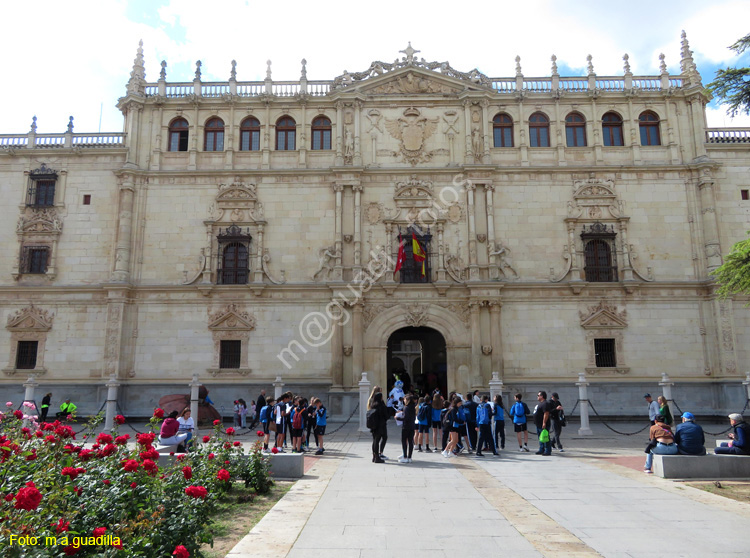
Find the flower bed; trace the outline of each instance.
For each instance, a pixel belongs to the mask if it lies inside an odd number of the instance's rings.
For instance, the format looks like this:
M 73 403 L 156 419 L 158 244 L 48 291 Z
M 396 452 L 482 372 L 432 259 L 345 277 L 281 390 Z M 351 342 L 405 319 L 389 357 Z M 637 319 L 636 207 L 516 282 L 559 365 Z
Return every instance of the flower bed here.
M 158 464 L 159 454 L 153 447 L 162 414 L 158 408 L 150 422 L 151 432 L 137 435 L 137 444 L 128 446 L 129 433 L 93 434 L 98 420 L 92 421 L 82 439 L 95 442 L 91 447 L 83 447 L 70 426 L 56 422 L 23 427 L 24 414 L 19 411 L 0 413 L 0 502 L 0 555 L 5 557 L 68 556 L 86 556 L 159 558 L 173 556 L 180 558 L 201 557 L 200 545 L 211 542 L 211 519 L 216 499 L 239 480 L 263 494 L 271 487 L 267 459 L 262 455 L 260 443 L 256 443 L 247 455 L 231 429 L 226 429 L 216 420 L 213 434 L 196 441 L 192 452 L 177 456 L 174 466 L 162 468 Z

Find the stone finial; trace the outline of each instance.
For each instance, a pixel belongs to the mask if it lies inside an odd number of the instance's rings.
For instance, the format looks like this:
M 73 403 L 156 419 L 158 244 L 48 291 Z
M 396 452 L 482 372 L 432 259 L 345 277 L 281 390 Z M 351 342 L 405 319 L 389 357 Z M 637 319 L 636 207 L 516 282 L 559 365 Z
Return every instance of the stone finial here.
M 700 82 L 701 78 L 694 61 L 693 56 L 693 52 L 689 47 L 689 43 L 684 30 L 681 33 L 681 60 L 680 65 L 682 74 L 686 74 L 691 77 L 690 81 L 693 82 L 693 78 L 695 78 L 695 82 Z
M 166 74 L 167 62 L 164 60 L 161 61 L 160 80 L 165 81 L 166 79 Z
M 230 80 L 235 81 L 236 81 L 236 64 L 237 66 L 236 60 L 232 60 L 231 63 Z
M 143 41 L 139 40 L 139 45 L 130 76 L 126 89 L 128 93 L 140 96 L 145 96 L 145 70 L 143 52 Z
M 307 77 L 306 65 L 307 63 L 306 59 L 303 58 L 301 61 L 302 66 L 301 73 L 301 79 L 306 79 Z
M 69 120 L 67 127 L 67 133 L 73 133 L 74 123 L 73 125 L 74 117 L 70 115 Z
M 558 73 L 557 59 L 556 55 L 553 54 L 551 57 L 552 66 L 551 67 L 551 75 L 554 76 L 560 75 Z
M 30 130 L 32 133 L 36 133 L 37 129 L 37 117 L 34 115 L 32 119 Z
M 590 54 L 586 56 L 587 64 L 587 68 L 588 74 L 589 76 L 594 75 L 595 75 L 592 59 L 593 58 L 591 54 Z
M 414 55 L 417 53 L 422 52 L 419 50 L 413 49 L 411 45 L 410 40 L 406 49 L 400 51 L 398 52 L 406 54 L 405 61 L 408 63 L 412 63 L 414 60 Z
M 520 61 L 521 59 L 519 55 L 518 54 L 515 58 L 516 67 L 515 65 L 516 76 L 518 77 L 523 75 L 522 72 Z
M 633 73 L 631 71 L 631 67 L 629 61 L 629 56 L 626 52 L 623 56 L 624 66 L 624 71 L 625 75 Z
M 662 52 L 659 56 L 660 64 L 659 63 L 660 69 L 660 75 L 668 75 L 667 65 L 666 64 L 665 60 L 665 56 Z
M 195 80 L 196 80 L 200 81 L 201 77 L 201 71 L 202 63 L 199 59 L 196 62 Z
M 271 65 L 272 63 L 270 59 L 266 61 L 268 62 L 267 63 L 266 80 L 272 80 L 272 79 Z

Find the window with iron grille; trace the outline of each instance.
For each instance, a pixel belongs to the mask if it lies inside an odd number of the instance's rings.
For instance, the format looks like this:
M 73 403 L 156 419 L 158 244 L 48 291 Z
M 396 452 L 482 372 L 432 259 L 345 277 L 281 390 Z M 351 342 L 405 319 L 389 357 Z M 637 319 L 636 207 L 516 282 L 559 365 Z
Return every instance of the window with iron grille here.
M 241 228 L 233 224 L 218 235 L 219 253 L 219 267 L 217 271 L 217 283 L 228 285 L 247 284 L 249 280 L 250 268 L 249 270 L 251 238 L 249 231 L 243 233 Z
M 241 354 L 241 340 L 221 340 L 220 345 L 220 368 L 224 369 L 233 368 L 235 369 L 240 368 Z
M 609 228 L 604 224 L 597 222 L 588 227 L 584 226 L 581 236 L 584 248 L 584 269 L 586 281 L 595 282 L 617 282 L 619 278 L 616 262 L 615 240 L 616 234 L 613 228 Z
M 16 360 L 16 369 L 33 369 L 36 367 L 38 346 L 38 341 L 18 341 Z
M 617 366 L 615 348 L 615 339 L 594 339 L 594 346 L 596 367 L 613 367 Z
M 21 267 L 22 273 L 31 274 L 44 274 L 47 272 L 49 256 L 49 247 L 45 246 L 24 246 L 22 250 Z
M 400 283 L 431 283 L 431 240 L 432 236 L 428 230 L 423 229 L 419 231 L 423 234 L 417 234 L 417 229 L 408 228 L 406 231 L 400 234 L 400 240 L 404 245 L 404 260 L 400 272 Z M 418 241 L 419 245 L 426 256 L 424 262 L 419 262 L 414 259 L 414 237 Z
M 55 189 L 57 178 L 56 172 L 47 168 L 43 163 L 40 168 L 33 170 L 29 175 L 29 184 L 27 194 L 26 205 L 33 207 L 50 207 L 54 205 Z

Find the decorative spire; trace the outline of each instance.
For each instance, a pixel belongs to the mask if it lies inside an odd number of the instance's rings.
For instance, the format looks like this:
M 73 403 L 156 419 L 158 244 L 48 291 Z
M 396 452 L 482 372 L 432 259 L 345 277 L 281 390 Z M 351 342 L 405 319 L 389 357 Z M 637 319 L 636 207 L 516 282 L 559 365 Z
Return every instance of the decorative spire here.
M 145 70 L 143 52 L 143 41 L 140 40 L 130 77 L 126 89 L 127 93 L 139 96 L 145 96 Z
M 236 81 L 236 64 L 237 66 L 236 60 L 232 60 L 231 63 L 230 80 L 232 81 Z
M 406 49 L 400 51 L 398 52 L 406 54 L 405 61 L 408 63 L 412 63 L 414 60 L 414 55 L 417 53 L 421 52 L 420 50 L 416 50 L 412 48 L 410 41 L 409 41 Z
M 161 61 L 160 80 L 165 81 L 166 79 L 166 74 L 167 62 L 164 60 Z
M 267 65 L 266 80 L 269 80 L 269 82 L 272 78 L 271 65 L 272 63 L 270 59 L 268 60 L 267 61 Z
M 68 125 L 67 124 L 67 129 L 66 133 L 73 133 L 74 123 L 73 125 L 74 117 L 70 115 Z
M 684 29 L 681 34 L 682 41 L 681 42 L 681 60 L 680 65 L 682 74 L 686 74 L 691 77 L 690 81 L 692 82 L 694 77 L 697 84 L 702 80 L 697 70 L 693 57 L 693 51 L 689 49 L 689 44 Z
M 624 72 L 626 75 L 631 74 L 632 74 L 631 69 L 631 67 L 629 61 L 629 56 L 626 52 L 623 56 L 624 65 L 623 68 L 624 68 Z
M 558 74 L 557 59 L 556 55 L 553 54 L 551 57 L 552 66 L 551 69 L 551 74 L 552 76 L 556 76 L 560 74 Z
M 37 117 L 34 115 L 32 119 L 31 127 L 30 128 L 30 132 L 35 133 L 36 133 L 37 129 Z
M 588 75 L 590 76 L 595 75 L 594 68 L 592 61 L 592 55 L 590 54 L 586 56 L 587 63 L 587 67 Z
M 516 77 L 519 77 L 523 75 L 522 72 L 521 65 L 520 63 L 521 59 L 519 55 L 518 54 L 515 58 L 516 65 L 515 68 L 516 73 Z
M 202 63 L 199 59 L 196 62 L 195 80 L 196 80 L 200 81 L 201 77 L 201 69 Z
M 666 66 L 665 60 L 665 56 L 662 52 L 659 56 L 660 64 L 660 75 L 668 75 L 667 64 Z
M 301 73 L 301 79 L 307 79 L 307 75 L 306 66 L 307 62 L 306 59 L 303 58 L 301 61 L 302 66 Z

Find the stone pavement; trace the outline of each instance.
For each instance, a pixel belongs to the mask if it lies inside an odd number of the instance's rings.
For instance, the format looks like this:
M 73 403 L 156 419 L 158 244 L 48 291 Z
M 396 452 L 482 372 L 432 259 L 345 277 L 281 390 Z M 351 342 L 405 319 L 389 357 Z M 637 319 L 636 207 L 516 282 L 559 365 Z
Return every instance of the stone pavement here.
M 400 431 L 392 424 L 386 453 L 390 458 L 386 464 L 371 464 L 370 435 L 360 434 L 350 424 L 326 443 L 326 457 L 317 460 L 310 470 L 229 554 L 227 558 L 298 558 L 313 554 L 330 558 L 374 558 L 399 556 L 441 558 L 458 553 L 489 556 L 538 557 L 668 557 L 746 556 L 750 554 L 749 506 L 677 483 L 641 473 L 646 434 L 628 437 L 615 435 L 594 423 L 595 437 L 577 438 L 573 426 L 565 430 L 566 452 L 547 457 L 534 455 L 535 445 L 530 443 L 531 453 L 519 453 L 512 431 L 501 458 L 462 456 L 445 460 L 439 453 L 414 453 L 414 463 L 401 465 L 395 460 L 400 454 Z M 641 425 L 616 425 L 626 432 L 638 430 Z M 636 464 L 637 470 L 617 463 L 629 464 Z

